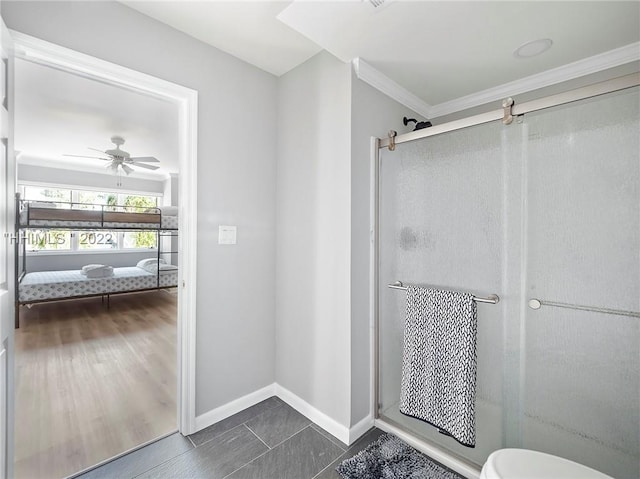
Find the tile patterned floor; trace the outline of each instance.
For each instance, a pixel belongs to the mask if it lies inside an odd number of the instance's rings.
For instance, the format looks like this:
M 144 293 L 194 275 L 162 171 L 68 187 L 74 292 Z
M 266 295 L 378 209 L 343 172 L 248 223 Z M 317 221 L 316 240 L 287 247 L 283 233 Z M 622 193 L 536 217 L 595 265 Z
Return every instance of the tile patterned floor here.
M 272 397 L 215 424 L 186 438 L 179 434 L 175 434 L 90 471 L 77 477 L 83 479 L 128 478 L 184 478 L 275 479 L 336 479 L 340 477 L 335 471 L 335 467 L 343 460 L 353 455 L 375 440 L 383 432 L 374 428 L 350 447 L 347 446 L 300 414 L 277 397 Z

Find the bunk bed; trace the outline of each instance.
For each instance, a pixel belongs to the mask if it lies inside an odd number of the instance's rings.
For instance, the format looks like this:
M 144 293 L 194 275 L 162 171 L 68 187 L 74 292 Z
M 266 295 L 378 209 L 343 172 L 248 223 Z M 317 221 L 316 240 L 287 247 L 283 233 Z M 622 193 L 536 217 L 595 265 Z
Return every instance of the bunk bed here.
M 177 230 L 178 226 L 177 207 L 142 208 L 131 206 L 103 205 L 92 205 L 81 203 L 49 202 L 18 200 L 19 222 L 19 228 L 44 229 L 48 228 L 99 229 L 156 230 Z
M 100 230 L 155 231 L 157 240 L 155 257 L 145 259 L 132 266 L 111 268 L 107 265 L 87 265 L 81 270 L 71 270 L 27 272 L 27 259 L 26 240 L 16 242 L 16 311 L 15 328 L 19 327 L 19 306 L 45 302 L 99 296 L 109 304 L 109 295 L 145 291 L 176 287 L 178 283 L 178 267 L 166 262 L 162 256 L 178 251 L 162 251 L 163 238 L 176 236 L 178 228 L 177 207 L 139 208 L 130 206 L 77 204 L 57 202 L 25 201 L 16 196 L 16 233 L 18 238 L 24 238 L 24 233 L 30 230 Z

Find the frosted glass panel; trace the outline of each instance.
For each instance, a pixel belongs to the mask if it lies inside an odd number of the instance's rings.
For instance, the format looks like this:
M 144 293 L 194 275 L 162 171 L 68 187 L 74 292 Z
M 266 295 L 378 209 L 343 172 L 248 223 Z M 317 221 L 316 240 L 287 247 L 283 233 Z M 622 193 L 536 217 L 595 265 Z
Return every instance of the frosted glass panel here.
M 502 254 L 504 245 L 502 124 L 491 124 L 430 138 L 426 141 L 398 145 L 395 152 L 381 151 L 379 285 L 380 351 L 380 394 L 382 415 L 419 434 L 481 465 L 490 452 L 502 445 L 502 323 L 501 306 L 478 303 L 478 329 L 477 438 L 476 449 L 460 446 L 454 439 L 439 434 L 433 426 L 401 414 L 398 408 L 400 389 L 403 326 L 405 317 L 406 293 L 386 288 L 387 284 L 399 280 L 408 283 L 437 286 L 460 291 L 470 291 L 483 296 L 502 291 Z
M 640 478 L 640 319 L 590 310 L 568 309 L 544 305 L 537 311 L 527 307 L 529 298 L 588 307 L 640 312 L 640 91 L 636 88 L 526 115 L 508 126 L 495 122 L 399 145 L 395 151 L 381 150 L 379 166 L 379 238 L 378 249 L 379 415 L 418 436 L 481 466 L 490 452 L 503 447 L 523 447 L 566 457 L 619 478 Z M 477 448 L 467 449 L 427 424 L 401 414 L 398 409 L 406 293 L 386 288 L 396 280 L 488 295 L 496 292 L 501 298 L 499 305 L 478 304 Z
M 526 161 L 527 183 L 527 296 L 543 300 L 640 312 L 640 135 L 638 90 L 634 89 L 528 115 L 523 126 L 528 138 Z M 617 477 L 640 477 L 640 375 L 639 319 L 592 312 L 543 306 L 538 310 L 527 309 L 526 323 L 523 437 L 523 446 L 565 456 Z

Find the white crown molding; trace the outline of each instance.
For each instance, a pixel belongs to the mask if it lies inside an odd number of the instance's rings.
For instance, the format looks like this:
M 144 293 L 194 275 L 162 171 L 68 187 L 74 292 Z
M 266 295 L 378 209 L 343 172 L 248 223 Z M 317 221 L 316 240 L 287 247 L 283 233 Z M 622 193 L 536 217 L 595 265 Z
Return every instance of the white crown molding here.
M 439 117 L 531 91 L 567 81 L 640 60 L 640 41 L 580 60 L 552 69 L 455 99 L 435 105 L 430 105 L 392 80 L 358 57 L 352 61 L 356 75 L 361 80 L 428 119 Z
M 410 109 L 426 118 L 429 118 L 430 106 L 421 99 L 361 59 L 356 57 L 352 62 L 357 78 L 365 82 Z
M 632 62 L 640 60 L 640 41 L 622 47 L 536 74 L 436 105 L 431 106 L 430 110 L 431 118 L 435 118 L 513 96 L 567 81 Z

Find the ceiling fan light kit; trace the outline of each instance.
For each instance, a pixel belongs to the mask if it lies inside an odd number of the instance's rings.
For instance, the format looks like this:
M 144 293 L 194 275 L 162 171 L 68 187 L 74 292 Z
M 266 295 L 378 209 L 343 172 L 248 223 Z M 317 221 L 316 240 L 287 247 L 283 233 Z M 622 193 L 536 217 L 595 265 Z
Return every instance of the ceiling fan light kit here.
M 108 157 L 77 155 L 72 155 L 68 154 L 63 156 L 86 158 L 91 159 L 96 159 L 111 162 L 107 165 L 107 169 L 113 172 L 114 174 L 119 175 L 123 172 L 127 175 L 135 171 L 134 167 L 138 167 L 151 170 L 157 170 L 159 166 L 147 163 L 159 163 L 159 160 L 154 157 L 149 156 L 143 157 L 131 157 L 129 153 L 119 148 L 125 143 L 125 139 L 119 136 L 113 136 L 110 141 L 115 144 L 116 148 L 103 151 L 98 149 L 89 147 L 91 150 L 100 152 Z M 122 186 L 119 180 L 119 186 Z

